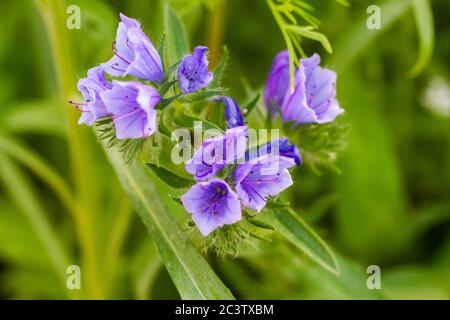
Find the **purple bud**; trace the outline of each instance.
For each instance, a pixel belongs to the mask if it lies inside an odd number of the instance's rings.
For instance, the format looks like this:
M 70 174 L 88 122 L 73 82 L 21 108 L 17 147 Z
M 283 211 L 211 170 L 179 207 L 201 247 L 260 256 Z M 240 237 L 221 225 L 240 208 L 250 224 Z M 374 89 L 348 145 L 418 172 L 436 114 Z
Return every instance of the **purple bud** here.
M 129 82 L 113 81 L 113 89 L 102 91 L 101 96 L 109 113 L 112 114 L 112 118 L 116 129 L 116 135 L 118 139 L 122 139 L 143 138 L 148 136 L 155 132 L 156 128 L 156 118 L 157 112 L 154 107 L 159 103 L 161 98 L 158 92 L 155 88 L 136 82 Z
M 180 89 L 183 93 L 191 93 L 199 90 L 209 85 L 214 75 L 208 70 L 208 65 L 209 63 L 206 54 L 209 48 L 202 46 L 197 46 L 194 50 L 193 54 L 189 54 L 184 56 L 181 61 L 178 67 L 178 77 Z
M 232 128 L 240 126 L 244 126 L 245 124 L 241 111 L 236 101 L 230 97 L 228 96 L 217 96 L 212 99 L 213 101 L 222 102 L 225 104 L 225 110 L 224 112 L 227 123 L 227 128 Z
M 289 78 L 289 55 L 287 50 L 283 50 L 276 56 L 272 64 L 271 70 L 267 79 L 264 92 L 265 105 L 267 110 L 271 110 L 274 115 L 281 108 L 282 104 L 290 83 Z
M 161 59 L 153 44 L 142 30 L 139 22 L 124 15 L 120 14 L 121 21 L 118 26 L 116 40 L 113 44 L 113 48 L 114 56 L 107 62 L 102 65 L 103 69 L 112 76 L 118 76 L 122 77 L 130 75 L 144 80 L 153 81 L 159 83 L 163 77 L 163 71 Z
M 218 179 L 214 179 L 208 182 L 198 183 L 187 192 L 181 198 L 183 205 L 188 212 L 192 214 L 192 218 L 202 235 L 206 236 L 216 229 L 225 225 L 233 224 L 241 220 L 241 205 L 235 192 L 233 192 L 226 182 Z
M 279 139 L 271 141 L 264 146 L 260 148 L 261 152 L 267 154 L 273 154 L 282 156 L 293 159 L 299 167 L 302 163 L 302 159 L 299 150 L 295 144 L 290 145 L 288 139 L 283 137 Z

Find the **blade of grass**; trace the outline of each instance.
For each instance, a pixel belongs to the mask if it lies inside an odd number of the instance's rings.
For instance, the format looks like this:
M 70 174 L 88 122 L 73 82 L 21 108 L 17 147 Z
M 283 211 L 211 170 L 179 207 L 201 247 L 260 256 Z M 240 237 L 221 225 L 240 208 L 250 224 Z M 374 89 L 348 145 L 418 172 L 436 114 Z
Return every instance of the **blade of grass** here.
M 323 240 L 302 219 L 289 208 L 272 210 L 257 217 L 257 219 L 273 226 L 278 231 L 288 240 L 321 266 L 327 270 L 335 274 L 339 274 L 339 269 L 336 258 L 334 254 Z
M 25 176 L 15 164 L 6 156 L 0 154 L 0 169 L 1 167 L 0 181 L 1 181 L 13 200 L 26 216 L 44 248 L 46 249 L 48 257 L 52 265 L 63 290 L 69 294 L 66 289 L 66 276 L 65 272 L 67 267 L 71 264 L 58 238 L 46 217 L 45 212 L 38 200 Z
M 434 26 L 433 15 L 430 2 L 429 0 L 412 0 L 412 7 L 418 32 L 420 48 L 418 58 L 416 63 L 410 72 L 411 76 L 416 76 L 423 71 L 426 66 L 430 60 L 432 56 L 434 44 Z
M 92 180 L 95 176 L 90 165 L 91 159 L 87 136 L 77 126 L 77 118 L 79 114 L 72 108 L 66 108 L 67 112 L 68 130 L 67 134 L 70 157 L 70 162 L 77 198 L 80 208 L 76 217 L 76 226 L 80 228 L 77 232 L 80 238 L 81 248 L 88 292 L 92 298 L 100 299 L 105 296 L 101 280 L 100 264 L 96 248 L 97 243 L 94 222 L 94 196 L 96 192 L 92 187 Z M 61 0 L 34 0 L 36 6 L 43 20 L 48 35 L 58 82 L 59 98 L 63 106 L 73 97 L 76 86 L 76 75 L 68 31 L 66 24 L 66 9 L 65 2 Z

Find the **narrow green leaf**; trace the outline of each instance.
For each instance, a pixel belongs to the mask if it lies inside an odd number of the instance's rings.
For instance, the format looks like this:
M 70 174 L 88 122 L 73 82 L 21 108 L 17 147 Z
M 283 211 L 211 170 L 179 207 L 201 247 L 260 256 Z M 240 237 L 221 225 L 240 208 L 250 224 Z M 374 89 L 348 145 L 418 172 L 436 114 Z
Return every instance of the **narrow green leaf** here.
M 160 39 L 158 46 L 158 53 L 161 59 L 163 66 L 164 71 L 165 69 L 165 65 L 166 47 L 166 34 L 167 33 L 163 32 Z
M 179 125 L 187 128 L 192 129 L 196 126 L 196 122 L 202 124 L 202 130 L 207 131 L 205 130 L 214 129 L 223 132 L 223 130 L 218 126 L 206 120 L 202 120 L 202 119 L 196 117 L 183 114 L 182 115 L 178 115 L 173 118 L 174 122 Z
M 297 215 L 289 208 L 269 211 L 258 216 L 258 219 L 273 226 L 288 240 L 325 269 L 335 274 L 339 274 L 339 269 L 335 255 L 333 253 L 322 239 Z
M 135 164 L 125 167 L 119 153 L 114 149 L 106 149 L 107 155 L 117 174 L 124 189 L 147 228 L 157 247 L 162 258 L 163 262 L 180 294 L 183 299 L 233 299 L 233 296 L 229 290 L 221 281 L 198 251 L 191 244 L 184 233 L 180 230 L 163 199 L 171 199 L 166 195 L 160 194 L 142 166 Z
M 255 97 L 249 102 L 247 106 L 245 106 L 242 112 L 244 113 L 244 117 L 248 117 L 251 112 L 257 104 L 259 100 L 260 96 L 260 93 L 257 93 Z
M 168 170 L 163 167 L 150 163 L 146 163 L 147 167 L 151 169 L 161 180 L 170 186 L 174 188 L 186 188 L 194 184 L 195 182 L 194 180 L 190 180 L 183 177 L 179 176 Z
M 290 31 L 303 37 L 315 40 L 321 43 L 328 53 L 332 53 L 332 48 L 327 37 L 323 34 L 319 32 L 315 31 L 310 27 L 303 27 L 291 25 L 287 26 L 286 25 L 286 30 Z
M 411 76 L 415 76 L 422 72 L 430 60 L 432 56 L 434 44 L 434 26 L 433 15 L 430 2 L 429 0 L 412 0 L 412 7 L 418 32 L 420 49 L 419 50 L 419 54 L 416 63 L 410 72 Z
M 199 91 L 192 94 L 187 95 L 183 100 L 184 100 L 191 103 L 194 102 L 201 101 L 211 97 L 216 96 L 225 95 L 227 90 L 218 88 L 216 89 Z
M 217 88 L 221 85 L 222 81 L 226 68 L 228 64 L 229 56 L 229 52 L 226 46 L 225 48 L 224 46 L 222 55 L 220 60 L 219 63 L 214 71 L 213 75 L 213 79 L 208 87 L 213 88 Z
M 168 65 L 172 65 L 173 64 L 189 51 L 189 43 L 185 27 L 181 19 L 168 3 L 166 4 L 164 12 L 164 20 L 165 30 L 168 39 L 167 43 L 168 49 L 167 51 Z

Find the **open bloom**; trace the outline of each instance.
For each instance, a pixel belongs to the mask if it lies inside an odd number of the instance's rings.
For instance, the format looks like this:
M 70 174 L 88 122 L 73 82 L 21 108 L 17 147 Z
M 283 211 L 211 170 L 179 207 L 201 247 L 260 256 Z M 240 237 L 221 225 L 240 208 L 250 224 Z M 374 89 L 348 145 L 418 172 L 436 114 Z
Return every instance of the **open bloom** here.
M 216 229 L 226 224 L 233 224 L 241 219 L 241 206 L 236 193 L 232 191 L 226 182 L 218 179 L 214 179 L 210 181 L 198 183 L 194 186 L 186 193 L 181 197 L 181 201 L 188 212 L 192 214 L 192 218 L 202 235 L 206 236 Z
M 82 114 L 78 122 L 79 124 L 83 123 L 87 125 L 91 125 L 95 121 L 101 118 L 108 116 L 109 114 L 100 96 L 100 93 L 107 89 L 111 88 L 111 83 L 107 82 L 103 71 L 101 67 L 95 67 L 88 70 L 88 77 L 80 79 L 77 86 L 85 101 L 82 103 L 71 102 Z
M 157 112 L 154 108 L 161 99 L 157 90 L 150 86 L 144 85 L 138 82 L 129 82 L 113 81 L 113 88 L 103 91 L 100 95 L 108 111 L 112 116 L 116 131 L 117 139 L 143 138 L 152 134 L 156 129 L 156 120 Z
M 248 208 L 259 212 L 265 207 L 268 196 L 275 196 L 293 184 L 289 171 L 287 169 L 295 165 L 294 159 L 276 155 L 268 154 L 255 159 L 257 160 L 249 163 L 238 164 L 234 172 L 234 178 L 236 185 L 236 190 L 242 204 Z
M 299 68 L 295 71 L 294 86 L 292 93 L 289 87 L 289 81 L 284 80 L 284 75 L 280 76 L 284 72 L 288 72 L 289 66 L 286 62 L 285 54 L 280 54 L 275 58 L 274 65 L 277 69 L 272 69 L 267 82 L 265 94 L 266 99 L 266 103 L 275 103 L 279 104 L 283 121 L 292 121 L 298 123 L 325 123 L 334 121 L 336 117 L 345 111 L 340 107 L 336 97 L 336 72 L 320 67 L 320 56 L 315 54 L 309 58 L 301 59 Z
M 134 76 L 144 80 L 159 82 L 163 79 L 163 71 L 161 59 L 156 49 L 150 40 L 142 30 L 138 21 L 134 19 L 129 18 L 122 14 L 120 14 L 121 21 L 118 26 L 116 40 L 113 44 L 113 48 L 114 56 L 107 62 L 102 65 L 103 69 L 109 74 L 113 76 Z
M 227 127 L 229 128 L 233 128 L 239 126 L 244 126 L 245 124 L 242 114 L 242 113 L 236 101 L 232 98 L 228 96 L 216 96 L 211 100 L 218 102 L 223 102 L 225 106 L 224 114 L 227 122 Z
M 203 46 L 197 46 L 194 50 L 193 54 L 189 54 L 184 56 L 181 61 L 178 67 L 178 77 L 180 89 L 183 93 L 191 93 L 201 89 L 207 86 L 212 81 L 213 75 L 208 69 L 208 59 L 206 55 L 208 48 Z
M 196 180 L 205 180 L 215 175 L 227 165 L 235 161 L 244 157 L 247 144 L 247 126 L 241 126 L 226 130 L 224 134 L 204 141 L 202 145 L 194 154 L 193 158 L 186 163 L 186 170 L 191 174 L 193 174 Z

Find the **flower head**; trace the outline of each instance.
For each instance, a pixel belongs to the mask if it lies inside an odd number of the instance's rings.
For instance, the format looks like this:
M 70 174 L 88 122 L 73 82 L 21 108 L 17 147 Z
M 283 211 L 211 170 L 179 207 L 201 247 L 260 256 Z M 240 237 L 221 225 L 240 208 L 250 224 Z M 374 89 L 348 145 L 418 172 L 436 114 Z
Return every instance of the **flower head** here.
M 116 40 L 113 44 L 113 48 L 114 56 L 107 62 L 102 65 L 103 69 L 112 76 L 134 76 L 144 80 L 159 82 L 163 79 L 163 71 L 161 59 L 153 44 L 142 30 L 140 24 L 137 20 L 129 18 L 122 14 L 120 14 L 121 21 L 118 26 Z
M 161 99 L 157 90 L 150 86 L 144 85 L 138 82 L 129 82 L 113 81 L 113 88 L 103 91 L 100 95 L 109 113 L 112 114 L 112 118 L 116 129 L 116 135 L 118 139 L 143 138 L 152 134 L 156 129 L 156 117 L 157 113 L 155 107 Z
M 106 79 L 103 71 L 101 67 L 95 67 L 88 70 L 88 77 L 80 79 L 77 86 L 85 101 L 82 103 L 71 102 L 82 114 L 79 120 L 79 124 L 83 123 L 87 125 L 91 125 L 95 121 L 106 116 L 109 114 L 100 96 L 100 93 L 107 89 L 111 88 L 112 85 Z
M 194 186 L 185 194 L 181 198 L 183 205 L 188 212 L 192 214 L 192 218 L 202 235 L 206 236 L 216 229 L 226 224 L 233 224 L 241 219 L 241 206 L 236 193 L 232 191 L 226 182 L 218 179 L 214 179 L 210 181 L 198 183 Z
M 229 128 L 233 128 L 239 126 L 244 126 L 245 124 L 242 114 L 242 113 L 236 101 L 232 98 L 228 96 L 217 96 L 212 98 L 212 100 L 218 102 L 223 102 L 225 106 L 225 110 L 224 112 L 227 123 L 227 127 Z
M 227 165 L 235 161 L 244 157 L 247 143 L 247 126 L 240 126 L 226 130 L 225 134 L 209 139 L 205 140 L 202 145 L 194 154 L 193 158 L 186 163 L 186 170 L 190 173 L 194 175 L 196 180 L 205 180 L 215 175 Z
M 275 196 L 293 184 L 289 171 L 287 169 L 295 165 L 295 160 L 282 156 L 268 154 L 255 159 L 257 160 L 249 163 L 238 164 L 234 173 L 234 178 L 236 185 L 236 190 L 242 204 L 248 208 L 259 212 L 263 209 L 269 196 Z
M 276 56 L 272 64 L 271 70 L 265 85 L 264 95 L 265 103 L 267 110 L 272 110 L 272 113 L 274 114 L 279 110 L 283 103 L 284 98 L 289 86 L 289 55 L 287 50 L 283 50 Z
M 213 75 L 208 69 L 208 65 L 209 63 L 206 54 L 209 48 L 202 46 L 197 46 L 194 50 L 193 54 L 189 54 L 184 56 L 181 61 L 178 67 L 178 77 L 180 89 L 183 93 L 191 93 L 201 89 L 207 86 L 212 81 Z
M 336 97 L 336 72 L 320 67 L 320 57 L 317 53 L 308 58 L 301 59 L 299 68 L 295 71 L 294 86 L 292 93 L 289 87 L 289 82 L 285 75 L 289 69 L 289 65 L 286 61 L 285 55 L 282 51 L 275 59 L 274 64 L 267 83 L 265 92 L 266 104 L 271 103 L 275 103 L 279 105 L 282 117 L 284 121 L 293 121 L 297 123 L 325 123 L 334 121 L 336 117 L 345 111 L 340 107 Z M 284 90 L 284 96 L 280 95 Z

